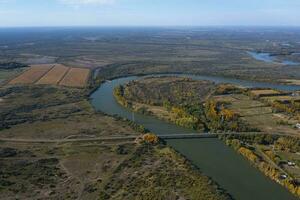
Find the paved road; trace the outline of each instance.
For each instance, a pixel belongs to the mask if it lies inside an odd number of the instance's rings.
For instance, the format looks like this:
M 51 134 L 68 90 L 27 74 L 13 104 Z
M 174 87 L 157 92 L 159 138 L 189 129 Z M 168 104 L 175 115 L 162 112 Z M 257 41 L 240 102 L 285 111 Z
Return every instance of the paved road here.
M 0 141 L 9 142 L 15 142 L 36 143 L 58 143 L 79 142 L 100 141 L 107 141 L 130 140 L 134 140 L 139 136 L 137 135 L 129 135 L 127 136 L 118 136 L 106 137 L 88 138 L 68 139 L 58 139 L 54 140 L 48 139 L 24 139 L 4 138 L 0 138 Z M 177 134 L 157 135 L 162 139 L 178 139 L 209 138 L 215 138 L 221 135 L 225 135 L 229 133 L 193 133 L 189 134 Z M 230 133 L 230 134 L 238 135 L 255 134 L 266 134 L 257 132 L 253 133 L 248 133 L 244 132 L 246 133 Z M 288 136 L 285 134 L 275 134 L 273 135 L 284 136 Z
M 23 139 L 5 138 L 0 138 L 0 141 L 9 142 L 16 142 L 35 143 L 60 143 L 75 142 L 79 142 L 98 141 L 103 141 L 122 140 L 133 140 L 137 138 L 137 135 L 134 135 L 130 136 L 125 136 L 107 137 L 90 138 L 82 139 L 84 138 L 78 139 L 60 139 L 56 140 L 46 139 Z

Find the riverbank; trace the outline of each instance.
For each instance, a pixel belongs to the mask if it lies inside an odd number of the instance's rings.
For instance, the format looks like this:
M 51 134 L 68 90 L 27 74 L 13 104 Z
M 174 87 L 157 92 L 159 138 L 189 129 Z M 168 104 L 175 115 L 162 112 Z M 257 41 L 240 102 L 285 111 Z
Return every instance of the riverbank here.
M 151 115 L 187 128 L 194 128 L 190 124 L 196 123 L 198 119 L 187 113 L 184 109 L 173 107 L 179 101 L 179 105 L 184 103 L 188 104 L 192 104 L 196 103 L 192 99 L 193 93 L 195 96 L 195 91 L 193 90 L 191 85 L 187 86 L 190 89 L 186 90 L 182 84 L 186 84 L 191 83 L 191 80 L 182 78 L 168 77 L 164 77 L 160 78 L 148 78 L 137 81 L 134 81 L 124 85 L 117 86 L 114 90 L 114 95 L 118 103 L 123 106 L 141 114 Z M 261 157 L 245 146 L 241 145 L 245 141 L 240 141 L 235 150 L 246 158 L 258 169 L 271 179 L 285 187 L 292 193 L 299 197 L 300 193 L 300 188 L 292 177 L 282 178 L 282 176 L 287 176 L 279 170 Z M 259 103 L 242 94 L 243 93 L 250 95 L 252 94 L 271 92 L 275 93 L 277 91 L 271 90 L 264 90 L 242 91 L 241 89 L 230 86 L 222 85 L 218 87 L 214 86 L 212 91 L 206 93 L 202 93 L 204 99 L 209 99 L 207 95 L 225 102 L 230 102 L 229 99 L 234 97 L 239 100 L 244 99 L 243 101 L 251 101 L 246 104 L 248 105 L 253 105 Z M 212 114 L 203 113 L 203 118 L 213 118 Z M 164 102 L 165 96 L 169 97 L 173 102 Z M 226 144 L 232 146 L 233 142 L 225 139 Z M 231 116 L 230 110 L 226 111 L 222 111 L 229 115 L 223 118 Z M 189 91 L 189 98 L 186 97 L 185 91 Z M 175 95 L 169 92 L 176 90 Z M 201 87 L 201 81 L 200 81 L 196 83 Z M 182 102 L 177 98 L 184 99 L 184 102 Z M 197 101 L 201 101 L 201 98 L 197 97 Z M 232 102 L 232 104 L 242 104 L 240 103 Z M 221 97 L 226 93 L 225 98 Z M 150 88 L 155 88 L 156 92 Z M 210 108 L 210 103 L 206 102 Z M 213 94 L 218 94 L 218 96 L 211 95 Z M 269 136 L 273 138 L 277 136 Z M 165 84 L 168 87 L 164 87 Z M 233 95 L 232 93 L 238 93 Z M 209 112 L 212 113 L 211 109 Z M 163 94 L 161 93 L 163 89 Z M 167 106 L 162 106 L 163 104 Z
M 162 77 L 148 77 L 130 82 L 126 85 L 118 86 L 114 89 L 114 95 L 118 103 L 136 112 L 143 114 L 151 115 L 163 120 L 173 123 L 179 126 L 201 132 L 256 132 L 258 131 L 255 126 L 251 127 L 243 120 L 241 118 L 237 111 L 229 109 L 231 102 L 222 100 L 219 96 L 223 95 L 227 97 L 236 94 L 246 93 L 248 90 L 226 84 L 216 84 L 210 81 L 194 80 L 190 78 L 167 76 Z
M 249 135 L 241 136 L 225 135 L 220 137 L 227 145 L 231 147 L 237 152 L 245 157 L 255 167 L 271 179 L 286 188 L 292 193 L 300 199 L 300 187 L 299 180 L 300 171 L 298 166 L 300 159 L 300 157 L 296 157 L 296 153 L 300 150 L 299 144 L 300 142 L 299 138 L 295 137 L 291 137 L 264 135 L 253 136 Z M 294 155 L 293 160 L 289 160 L 290 156 L 280 156 L 278 154 L 285 155 L 279 152 L 290 152 L 289 155 Z M 292 142 L 294 144 L 288 144 Z
M 121 117 L 111 116 L 94 110 L 88 99 L 93 87 L 82 89 L 76 89 L 52 86 L 32 86 L 13 86 L 0 88 L 1 100 L 0 104 L 1 114 L 0 132 L 2 140 L 0 144 L 0 174 L 5 174 L 0 181 L 0 199 L 12 199 L 21 197 L 27 199 L 39 198 L 44 199 L 130 199 L 149 198 L 150 194 L 153 199 L 178 198 L 212 200 L 230 200 L 230 196 L 205 175 L 200 173 L 196 168 L 179 154 L 164 144 L 154 145 L 136 144 L 134 140 L 147 132 L 142 126 Z
M 184 140 L 168 140 L 167 144 L 177 150 L 199 168 L 200 168 L 203 173 L 210 177 L 233 196 L 233 198 L 243 200 L 254 200 L 252 199 L 261 200 L 270 199 L 274 200 L 291 199 L 297 199 L 282 187 L 266 177 L 253 167 L 249 165 L 249 162 L 244 159 L 220 141 L 217 139 L 186 139 Z M 182 128 L 166 122 L 164 122 L 153 117 L 147 116 L 137 113 L 133 115 L 131 111 L 125 108 L 116 102 L 113 94 L 113 90 L 116 86 L 125 84 L 130 81 L 140 79 L 137 77 L 127 77 L 118 79 L 103 83 L 99 89 L 91 96 L 91 101 L 96 110 L 112 115 L 117 115 L 134 121 L 154 133 L 159 134 L 193 133 L 194 131 Z

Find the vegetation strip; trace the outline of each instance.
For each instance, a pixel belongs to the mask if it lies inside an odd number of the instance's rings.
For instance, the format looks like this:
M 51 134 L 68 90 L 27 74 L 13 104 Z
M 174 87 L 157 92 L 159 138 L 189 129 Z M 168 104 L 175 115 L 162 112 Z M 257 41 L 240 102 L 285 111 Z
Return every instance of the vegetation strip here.
M 232 147 L 239 153 L 249 160 L 253 165 L 271 179 L 275 181 L 281 185 L 285 187 L 292 193 L 298 197 L 300 197 L 299 170 L 297 174 L 296 172 L 296 177 L 282 168 L 291 165 L 297 166 L 293 162 L 282 159 L 276 152 L 285 151 L 289 152 L 291 154 L 300 151 L 300 139 L 298 138 L 284 136 L 280 136 L 265 134 L 267 135 L 225 135 L 220 137 L 227 145 Z M 259 145 L 266 149 L 268 150 L 263 150 L 259 149 Z M 299 164 L 300 159 L 296 162 Z

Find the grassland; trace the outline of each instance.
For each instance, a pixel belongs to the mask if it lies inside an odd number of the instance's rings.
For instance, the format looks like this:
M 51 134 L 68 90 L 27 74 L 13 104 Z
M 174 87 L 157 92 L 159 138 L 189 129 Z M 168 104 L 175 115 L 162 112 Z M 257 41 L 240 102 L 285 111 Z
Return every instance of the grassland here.
M 89 103 L 84 99 L 86 94 L 78 89 L 65 89 L 53 86 L 47 86 L 30 85 L 26 86 L 10 86 L 0 89 L 0 95 L 2 100 L 0 105 L 1 109 L 0 117 L 1 121 L 0 128 L 7 128 L 14 125 L 26 122 L 33 122 L 37 120 L 46 120 L 54 118 L 64 118 L 70 115 L 83 113 L 85 112 L 84 109 Z
M 291 85 L 300 85 L 300 80 L 294 79 L 284 79 L 280 81 L 284 82 L 283 83 Z
M 181 157 L 172 149 L 161 146 L 152 147 L 142 146 L 137 149 L 136 154 L 128 160 L 121 164 L 116 170 L 110 181 L 106 183 L 104 193 L 102 193 L 102 197 L 110 196 L 114 199 L 193 199 L 202 200 L 223 199 L 229 199 L 229 197 L 223 194 L 221 190 L 216 191 L 217 186 L 210 182 L 210 180 L 204 177 L 194 168 L 192 168 L 188 161 Z M 176 180 L 176 183 L 170 180 Z M 127 192 L 130 187 L 130 193 Z M 143 171 L 140 170 L 142 167 Z
M 12 62 L 9 62 L 5 63 L 0 63 L 0 85 L 4 85 L 5 84 L 9 81 L 14 78 L 18 75 L 22 73 L 23 71 L 27 69 L 28 66 L 24 64 Z
M 214 200 L 230 199 L 230 197 L 223 192 L 205 176 L 201 174 L 194 168 L 183 158 L 171 149 L 163 145 L 153 146 L 138 145 L 128 141 L 123 141 L 119 142 L 82 142 L 50 144 L 1 142 L 0 147 L 0 158 L 1 162 L 0 171 L 1 176 L 0 187 L 0 199 L 7 199 L 13 198 L 44 199 L 142 199 L 175 199 L 180 198 Z
M 60 63 L 70 66 L 78 67 L 99 68 L 99 78 L 104 79 L 113 77 L 137 74 L 184 72 L 186 73 L 220 75 L 246 79 L 270 81 L 279 81 L 283 79 L 289 79 L 300 80 L 299 66 L 288 66 L 258 61 L 251 57 L 247 52 L 252 51 L 268 52 L 274 54 L 280 55 L 280 61 L 289 59 L 296 62 L 300 57 L 290 52 L 300 52 L 299 39 L 300 31 L 296 28 L 245 27 L 233 28 L 197 27 L 184 29 L 175 27 L 161 28 L 123 28 L 74 28 L 65 29 L 61 28 L 45 29 L 30 29 L 25 32 L 21 30 L 6 30 L 0 33 L 3 44 L 9 47 L 1 50 L 0 62 L 13 61 L 27 64 L 46 63 Z M 290 46 L 281 45 L 288 42 Z
M 30 84 L 28 85 L 7 85 L 0 88 L 0 117 L 1 121 L 0 136 L 0 199 L 13 199 L 17 198 L 30 199 L 140 199 L 141 197 L 151 199 L 181 198 L 190 199 L 211 199 L 215 200 L 232 199 L 228 195 L 207 177 L 202 174 L 180 155 L 162 143 L 155 145 L 135 143 L 132 139 L 126 139 L 126 136 L 138 137 L 144 133 L 138 126 L 123 119 L 118 119 L 95 112 L 88 100 L 91 89 L 87 88 L 82 89 L 63 87 L 51 85 L 42 85 Z M 124 137 L 117 140 L 104 138 L 112 138 L 117 137 Z
M 15 77 L 19 74 L 23 72 L 24 69 L 9 69 L 11 70 L 4 69 L 0 69 L 0 84 L 4 84 L 6 81 Z

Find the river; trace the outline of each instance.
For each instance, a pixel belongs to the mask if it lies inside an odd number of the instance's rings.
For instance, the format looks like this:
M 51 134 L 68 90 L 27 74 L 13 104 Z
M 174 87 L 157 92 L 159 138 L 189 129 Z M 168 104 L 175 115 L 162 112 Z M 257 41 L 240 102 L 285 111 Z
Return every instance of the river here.
M 226 145 L 218 139 L 208 138 L 210 139 L 179 139 L 167 140 L 167 144 L 171 146 L 191 161 L 195 165 L 206 175 L 210 177 L 231 194 L 235 200 L 294 200 L 298 199 L 280 185 L 272 181 L 255 168 L 251 166 L 247 160 Z M 112 115 L 117 115 L 132 120 L 159 135 L 162 134 L 191 133 L 196 131 L 183 128 L 155 118 L 136 113 L 134 114 L 129 110 L 119 105 L 113 97 L 113 90 L 117 85 L 124 84 L 129 81 L 141 78 L 142 77 L 134 77 L 121 78 L 103 83 L 91 96 L 91 102 L 96 110 Z M 249 82 L 236 79 L 226 79 L 219 77 L 201 76 L 185 75 L 198 80 L 211 80 L 213 79 L 217 82 L 226 82 L 239 84 L 246 87 L 256 86 L 264 83 Z M 300 87 L 271 84 L 278 88 L 288 88 L 292 90 L 300 89 Z M 267 84 L 269 88 L 271 85 Z
M 255 59 L 259 61 L 262 61 L 268 63 L 274 63 L 286 65 L 299 65 L 300 63 L 289 60 L 285 60 L 281 61 L 277 60 L 277 57 L 272 55 L 271 53 L 267 53 L 251 52 L 246 52 L 250 55 Z M 299 55 L 298 53 L 294 53 L 291 55 Z

